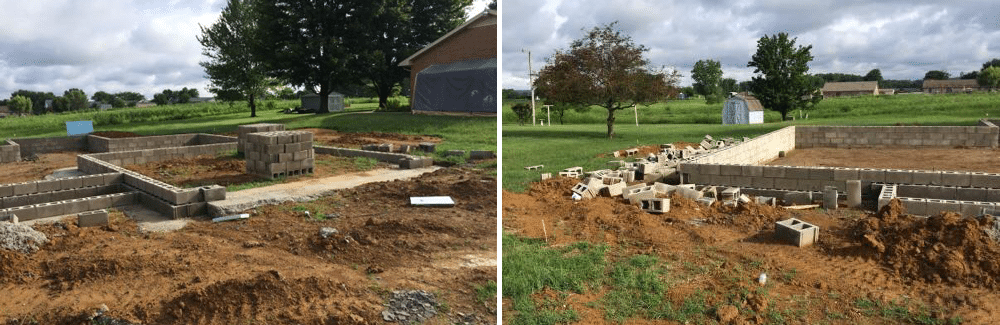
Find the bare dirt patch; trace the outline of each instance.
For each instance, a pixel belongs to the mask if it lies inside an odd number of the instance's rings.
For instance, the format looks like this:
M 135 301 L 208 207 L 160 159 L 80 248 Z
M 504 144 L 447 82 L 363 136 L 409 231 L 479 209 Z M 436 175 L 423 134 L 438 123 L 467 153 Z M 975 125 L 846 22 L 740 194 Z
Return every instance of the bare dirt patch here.
M 658 154 L 660 151 L 660 145 L 652 145 L 650 146 L 640 146 L 628 148 L 625 149 L 638 149 L 637 157 L 645 157 L 650 154 Z M 693 148 L 696 148 L 700 146 L 700 144 L 688 142 L 680 141 L 671 143 L 677 148 L 683 149 L 689 146 Z M 613 157 L 611 153 L 600 153 L 595 157 L 602 158 Z M 620 149 L 620 154 L 624 154 L 624 149 Z
M 37 160 L 31 161 L 26 160 L 18 162 L 0 163 L 0 167 L 3 171 L 0 175 L 0 184 L 6 184 L 20 182 L 42 180 L 45 176 L 50 174 L 59 169 L 76 166 L 77 159 L 77 155 L 86 153 L 84 152 L 67 151 L 54 153 L 42 154 L 37 155 Z M 29 157 L 21 157 L 23 159 Z
M 246 164 L 245 159 L 235 156 L 220 156 L 204 155 L 193 158 L 184 158 L 126 166 L 126 168 L 144 175 L 175 186 L 187 188 L 216 184 L 223 186 L 235 185 L 268 180 L 259 176 L 245 173 Z M 378 167 L 391 167 L 384 163 L 365 160 L 360 162 L 354 158 L 343 157 L 321 154 L 316 154 L 314 165 L 314 173 L 285 178 L 286 182 L 291 181 L 340 175 L 348 173 L 367 170 Z
M 940 323 L 959 318 L 968 323 L 996 323 L 1000 296 L 994 287 L 999 257 L 996 243 L 985 234 L 991 227 L 984 221 L 947 215 L 926 219 L 904 216 L 897 221 L 855 210 L 789 210 L 753 204 L 732 208 L 715 205 L 708 207 L 683 198 L 673 197 L 670 212 L 662 215 L 649 214 L 619 198 L 599 198 L 581 201 L 569 200 L 569 190 L 577 180 L 558 177 L 533 184 L 526 193 L 503 192 L 503 226 L 505 231 L 532 238 L 545 238 L 550 246 L 560 247 L 579 241 L 606 243 L 609 248 L 608 258 L 613 261 L 636 254 L 653 255 L 664 261 L 669 285 L 667 297 L 677 307 L 694 294 L 703 294 L 707 316 L 716 317 L 714 309 L 731 304 L 739 309 L 735 317 L 727 307 L 725 316 L 737 324 L 790 323 L 831 323 L 835 324 L 916 322 L 915 319 L 883 318 L 891 304 L 907 304 L 910 312 L 929 311 L 929 317 Z M 798 248 L 779 241 L 774 235 L 774 222 L 794 217 L 820 227 L 819 243 L 805 248 Z M 605 318 L 602 300 L 609 287 L 605 286 L 579 294 L 571 293 L 565 302 L 588 317 L 581 317 L 580 324 L 613 324 Z M 864 237 L 866 231 L 885 247 L 882 253 Z M 756 284 L 756 277 L 763 271 L 770 279 L 766 288 Z M 625 323 L 658 323 L 654 320 L 630 318 Z M 505 317 L 510 311 L 509 301 L 505 301 Z
M 789 151 L 785 157 L 770 161 L 767 165 L 845 167 L 952 171 L 971 171 L 995 173 L 1000 173 L 1000 150 L 994 149 L 969 149 L 947 148 L 909 149 L 823 148 L 806 148 Z
M 196 220 L 183 229 L 169 233 L 139 233 L 135 223 L 114 211 L 110 227 L 78 229 L 73 221 L 36 227 L 53 240 L 31 256 L 5 251 L 0 252 L 0 290 L 6 299 L 0 299 L 0 322 L 34 321 L 40 324 L 80 324 L 99 304 L 107 304 L 109 317 L 147 324 L 382 324 L 381 311 L 392 290 L 423 290 L 434 293 L 438 302 L 449 306 L 425 324 L 453 324 L 461 318 L 457 313 L 473 314 L 473 324 L 496 324 L 494 301 L 477 302 L 475 288 L 495 280 L 496 265 L 487 263 L 461 263 L 471 259 L 496 259 L 496 179 L 479 171 L 453 168 L 436 171 L 415 180 L 370 184 L 339 192 L 312 202 L 283 204 L 249 210 L 251 219 L 224 223 Z M 408 206 L 408 195 L 451 195 L 458 203 L 452 208 L 424 208 Z M 323 239 L 318 233 L 323 226 L 337 229 L 335 235 Z M 306 217 L 303 211 L 310 210 L 312 218 Z

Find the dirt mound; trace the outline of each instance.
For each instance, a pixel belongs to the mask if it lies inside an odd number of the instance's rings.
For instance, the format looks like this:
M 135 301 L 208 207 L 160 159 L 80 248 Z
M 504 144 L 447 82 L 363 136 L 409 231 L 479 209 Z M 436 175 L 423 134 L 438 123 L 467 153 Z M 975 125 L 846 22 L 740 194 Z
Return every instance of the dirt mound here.
M 361 133 L 343 132 L 339 132 L 334 130 L 314 128 L 308 128 L 304 129 L 296 129 L 296 131 L 306 131 L 313 132 L 315 141 L 320 144 L 327 145 L 332 145 L 340 147 L 357 148 L 363 145 L 372 144 L 379 144 L 390 143 L 398 145 L 416 145 L 422 142 L 438 143 L 443 140 L 439 137 L 424 135 L 416 135 L 380 132 L 365 132 Z
M 640 146 L 621 149 L 619 150 L 621 154 L 625 154 L 623 150 L 633 148 L 638 149 L 638 153 L 633 157 L 643 158 L 651 154 L 658 154 L 660 151 L 660 145 L 650 145 L 646 146 Z M 695 143 L 682 141 L 672 142 L 675 148 L 683 149 L 690 145 L 693 148 L 698 148 L 701 144 Z M 604 158 L 613 157 L 611 153 L 599 153 L 596 157 L 600 158 Z
M 926 281 L 932 283 L 944 283 L 967 286 L 982 286 L 990 288 L 1000 288 L 1000 283 L 996 280 L 1000 275 L 1000 244 L 989 235 L 996 221 L 994 217 L 988 216 L 981 218 L 966 218 L 954 213 L 943 213 L 927 218 L 921 218 L 903 214 L 903 208 L 898 199 L 894 199 L 890 204 L 861 220 L 854 226 L 854 232 L 860 240 L 880 262 L 904 277 Z
M 755 232 L 768 227 L 772 227 L 776 221 L 787 219 L 790 214 L 789 211 L 782 208 L 759 204 L 752 202 L 746 203 L 741 203 L 736 206 L 723 206 L 717 202 L 712 207 L 716 209 L 716 213 L 709 219 L 710 223 L 732 226 L 742 229 L 746 229 Z
M 89 133 L 96 136 L 108 138 L 123 138 L 142 137 L 142 135 L 130 132 L 116 131 L 100 131 L 96 132 Z
M 204 324 L 227 323 L 237 319 L 250 322 L 250 320 L 285 323 L 365 324 L 365 319 L 376 319 L 375 311 L 369 305 L 364 309 L 341 305 L 337 301 L 346 300 L 350 294 L 329 278 L 309 277 L 298 279 L 287 279 L 277 271 L 269 271 L 248 279 L 235 279 L 218 282 L 203 288 L 190 290 L 164 304 L 160 318 L 156 323 L 162 324 L 173 323 Z M 316 319 L 316 315 L 297 315 L 301 310 L 280 308 L 272 309 L 263 309 L 259 306 L 294 306 L 325 311 L 327 319 L 323 320 Z M 359 303 L 358 307 L 371 304 Z

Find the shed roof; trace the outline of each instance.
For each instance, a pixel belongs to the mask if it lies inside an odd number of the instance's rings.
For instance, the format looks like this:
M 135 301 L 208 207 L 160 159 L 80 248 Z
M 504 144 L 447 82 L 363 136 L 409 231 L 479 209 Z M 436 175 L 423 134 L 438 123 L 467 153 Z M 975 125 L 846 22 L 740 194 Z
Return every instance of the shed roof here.
M 741 100 L 746 102 L 749 111 L 763 111 L 763 107 L 759 100 L 752 95 L 744 94 L 737 94 L 728 100 Z
M 923 82 L 923 88 L 953 88 L 957 87 L 970 88 L 976 88 L 980 87 L 976 79 L 959 79 L 943 80 L 925 79 Z
M 426 52 L 432 48 L 456 34 L 460 31 L 473 25 L 477 25 L 483 23 L 495 25 L 497 13 L 495 10 L 485 10 L 485 11 L 467 21 L 444 35 L 415 53 L 401 62 L 398 66 L 410 66 L 413 64 L 412 60 Z
M 874 92 L 878 87 L 877 81 L 859 81 L 855 82 L 826 82 L 820 91 L 825 92 L 832 92 L 855 91 L 863 91 Z

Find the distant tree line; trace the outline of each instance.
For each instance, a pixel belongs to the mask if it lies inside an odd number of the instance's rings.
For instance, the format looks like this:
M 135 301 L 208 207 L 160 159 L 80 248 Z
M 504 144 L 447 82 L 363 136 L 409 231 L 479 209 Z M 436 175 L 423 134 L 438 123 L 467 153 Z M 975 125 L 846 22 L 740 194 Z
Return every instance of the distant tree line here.
M 0 104 L 7 105 L 14 113 L 29 114 L 39 114 L 75 111 L 98 107 L 103 104 L 108 104 L 114 107 L 128 107 L 135 106 L 135 103 L 145 100 L 144 96 L 135 92 L 121 92 L 112 94 L 104 91 L 99 91 L 93 94 L 89 99 L 83 90 L 76 88 L 72 88 L 63 92 L 62 96 L 57 96 L 51 92 L 45 92 L 25 90 L 21 90 L 11 93 L 9 100 L 0 101 Z

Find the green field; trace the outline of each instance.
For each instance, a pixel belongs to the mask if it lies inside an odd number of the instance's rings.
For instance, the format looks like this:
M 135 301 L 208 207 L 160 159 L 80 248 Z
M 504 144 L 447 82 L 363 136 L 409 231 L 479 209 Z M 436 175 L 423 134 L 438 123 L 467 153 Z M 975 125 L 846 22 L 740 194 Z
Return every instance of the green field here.
M 635 125 L 633 111 L 620 111 L 616 113 L 616 139 L 606 139 L 606 109 L 595 107 L 584 113 L 567 111 L 564 125 L 557 124 L 544 126 L 519 125 L 510 107 L 512 103 L 505 101 L 503 111 L 503 188 L 513 191 L 524 191 L 528 183 L 538 179 L 540 173 L 555 172 L 567 167 L 580 166 L 587 170 L 602 169 L 611 158 L 598 158 L 596 155 L 639 145 L 651 145 L 681 141 L 698 142 L 706 133 L 718 137 L 732 137 L 755 136 L 790 125 L 806 124 L 835 125 L 975 125 L 980 118 L 1000 116 L 1000 94 L 978 93 L 979 94 L 925 95 L 919 94 L 871 97 L 835 98 L 823 100 L 815 109 L 808 111 L 809 119 L 781 122 L 778 113 L 767 110 L 764 125 L 721 125 L 721 104 L 707 106 L 703 100 L 672 101 L 639 108 L 639 126 Z M 544 165 L 542 170 L 526 171 L 523 166 Z
M 284 123 L 288 129 L 307 128 L 323 128 L 346 132 L 367 132 L 371 131 L 438 136 L 446 140 L 438 146 L 438 150 L 497 150 L 496 118 L 413 115 L 406 113 L 373 112 L 378 106 L 377 99 L 351 99 L 351 107 L 342 112 L 323 114 L 282 114 L 280 110 L 298 106 L 298 101 L 275 101 L 272 109 L 262 104 L 258 106 L 256 118 L 250 118 L 247 103 L 211 103 L 183 104 L 142 108 L 127 108 L 104 111 L 90 111 L 0 119 L 0 138 L 65 136 L 65 121 L 94 120 L 96 131 L 124 131 L 150 135 L 204 132 L 209 133 L 223 133 L 235 131 L 238 125 L 257 123 Z

